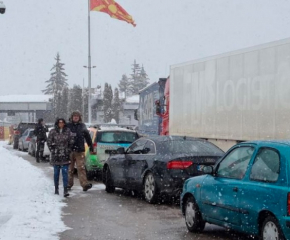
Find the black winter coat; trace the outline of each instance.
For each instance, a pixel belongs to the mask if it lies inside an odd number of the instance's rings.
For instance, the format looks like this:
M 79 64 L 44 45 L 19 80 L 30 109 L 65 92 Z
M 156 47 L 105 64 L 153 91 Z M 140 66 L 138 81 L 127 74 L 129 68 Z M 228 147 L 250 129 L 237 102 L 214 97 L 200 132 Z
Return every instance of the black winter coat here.
M 61 133 L 60 130 L 56 125 L 55 128 L 51 130 L 48 136 L 47 143 L 49 150 L 50 148 L 51 154 L 51 164 L 56 165 L 62 165 L 69 164 L 70 162 L 70 157 L 71 149 L 73 145 L 74 141 L 71 132 L 67 127 L 63 128 L 63 130 Z
M 48 129 L 44 126 L 41 124 L 37 124 L 34 130 L 34 134 L 37 138 L 37 141 L 42 141 L 47 139 L 46 132 L 48 132 Z
M 89 147 L 93 148 L 92 140 L 88 130 L 85 124 L 80 122 L 76 123 L 73 123 L 71 122 L 67 124 L 67 126 L 70 130 L 71 131 L 73 136 L 74 136 L 74 143 L 72 149 L 72 151 L 79 152 L 85 152 L 85 145 L 84 147 L 85 141 L 84 143 L 85 139 Z

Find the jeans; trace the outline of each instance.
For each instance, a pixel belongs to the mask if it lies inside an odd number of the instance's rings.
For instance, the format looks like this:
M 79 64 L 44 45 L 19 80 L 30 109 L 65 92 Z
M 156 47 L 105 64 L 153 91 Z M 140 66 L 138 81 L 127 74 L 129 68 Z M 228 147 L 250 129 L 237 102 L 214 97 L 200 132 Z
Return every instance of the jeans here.
M 55 187 L 58 187 L 59 183 L 60 170 L 62 170 L 63 184 L 64 188 L 68 186 L 68 170 L 69 166 L 68 164 L 66 165 L 54 165 L 54 181 Z

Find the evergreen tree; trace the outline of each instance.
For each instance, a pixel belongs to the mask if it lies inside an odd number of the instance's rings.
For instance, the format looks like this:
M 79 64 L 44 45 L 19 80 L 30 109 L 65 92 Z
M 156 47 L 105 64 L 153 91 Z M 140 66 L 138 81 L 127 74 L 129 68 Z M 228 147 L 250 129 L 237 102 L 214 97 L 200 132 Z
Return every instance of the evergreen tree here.
M 57 55 L 55 59 L 56 61 L 56 65 L 55 63 L 51 70 L 52 71 L 50 79 L 46 81 L 47 85 L 45 90 L 41 91 L 45 94 L 51 95 L 55 96 L 57 93 L 61 92 L 63 88 L 68 86 L 66 77 L 67 77 L 66 73 L 64 71 L 64 64 L 60 62 L 60 56 L 58 52 Z
M 74 85 L 70 92 L 70 98 L 69 96 L 70 101 L 69 108 L 69 115 L 74 111 L 78 111 L 82 112 L 82 88 L 78 85 Z
M 115 88 L 114 93 L 114 98 L 112 107 L 113 113 L 113 117 L 116 121 L 118 124 L 120 119 L 119 115 L 121 110 L 121 102 L 119 98 L 119 93 L 118 88 Z
M 130 95 L 130 82 L 126 74 L 124 74 L 123 73 L 122 78 L 119 83 L 118 85 L 120 90 L 120 92 L 124 93 L 125 94 L 125 98 Z
M 46 81 L 47 85 L 45 90 L 41 91 L 45 94 L 49 95 L 53 95 L 52 104 L 52 112 L 53 118 L 52 116 L 53 121 L 58 117 L 60 116 L 61 110 L 61 104 L 62 92 L 64 88 L 68 86 L 66 77 L 67 77 L 66 73 L 64 71 L 64 65 L 66 64 L 61 63 L 60 56 L 58 52 L 57 55 L 55 59 L 56 61 L 56 65 L 55 63 L 51 70 L 52 72 L 49 80 Z
M 112 104 L 113 94 L 111 86 L 107 83 L 105 83 L 104 96 L 103 100 L 104 104 L 103 111 L 104 109 L 104 119 L 105 123 L 107 123 L 111 121 L 112 117 Z
M 85 88 L 83 91 L 82 99 L 83 103 L 82 113 L 83 115 L 83 120 L 84 122 L 88 122 L 88 98 L 89 92 L 88 88 Z
M 129 85 L 130 93 L 134 95 L 138 94 L 140 90 L 146 87 L 149 83 L 148 75 L 147 74 L 142 64 L 142 68 L 140 68 L 139 64 L 136 63 L 136 60 L 134 60 L 134 62 L 132 65 L 132 72 Z
M 61 104 L 59 108 L 60 112 L 60 115 L 59 116 L 64 118 L 67 119 L 69 118 L 68 108 L 69 100 L 69 91 L 68 87 L 65 86 L 63 89 L 61 98 L 60 102 Z

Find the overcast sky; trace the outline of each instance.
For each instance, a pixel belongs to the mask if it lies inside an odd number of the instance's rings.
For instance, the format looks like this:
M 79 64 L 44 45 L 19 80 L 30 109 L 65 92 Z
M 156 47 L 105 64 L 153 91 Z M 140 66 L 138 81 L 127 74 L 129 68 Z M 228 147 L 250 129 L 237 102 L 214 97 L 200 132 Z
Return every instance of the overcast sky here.
M 159 77 L 165 77 L 169 75 L 171 65 L 242 48 L 290 37 L 290 0 L 149 0 L 117 0 L 135 19 L 137 27 L 111 18 L 107 14 L 96 12 L 91 12 L 92 50 L 92 64 L 97 66 L 92 72 L 92 87 L 109 82 L 115 87 L 123 74 L 129 75 L 131 71 L 131 65 L 135 58 L 138 63 L 143 64 L 152 82 L 157 81 Z M 3 0 L 8 10 L 4 15 L 0 15 L 0 95 L 7 94 L 40 94 L 42 89 L 46 86 L 44 82 L 50 77 L 50 70 L 55 62 L 54 57 L 59 52 L 67 74 L 69 85 L 77 84 L 82 85 L 84 79 L 87 86 L 87 70 L 82 67 L 87 64 L 88 45 L 87 40 L 87 0 L 27 0 L 23 1 L 15 0 Z

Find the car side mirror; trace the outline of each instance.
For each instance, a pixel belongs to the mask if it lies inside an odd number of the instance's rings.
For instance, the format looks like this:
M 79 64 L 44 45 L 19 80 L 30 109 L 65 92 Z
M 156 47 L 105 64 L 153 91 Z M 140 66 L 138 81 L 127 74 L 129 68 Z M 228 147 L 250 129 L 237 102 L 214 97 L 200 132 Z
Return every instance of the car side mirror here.
M 120 148 L 117 149 L 117 154 L 125 154 L 125 148 L 122 147 Z
M 205 166 L 203 169 L 203 173 L 212 175 L 214 172 L 213 166 Z

